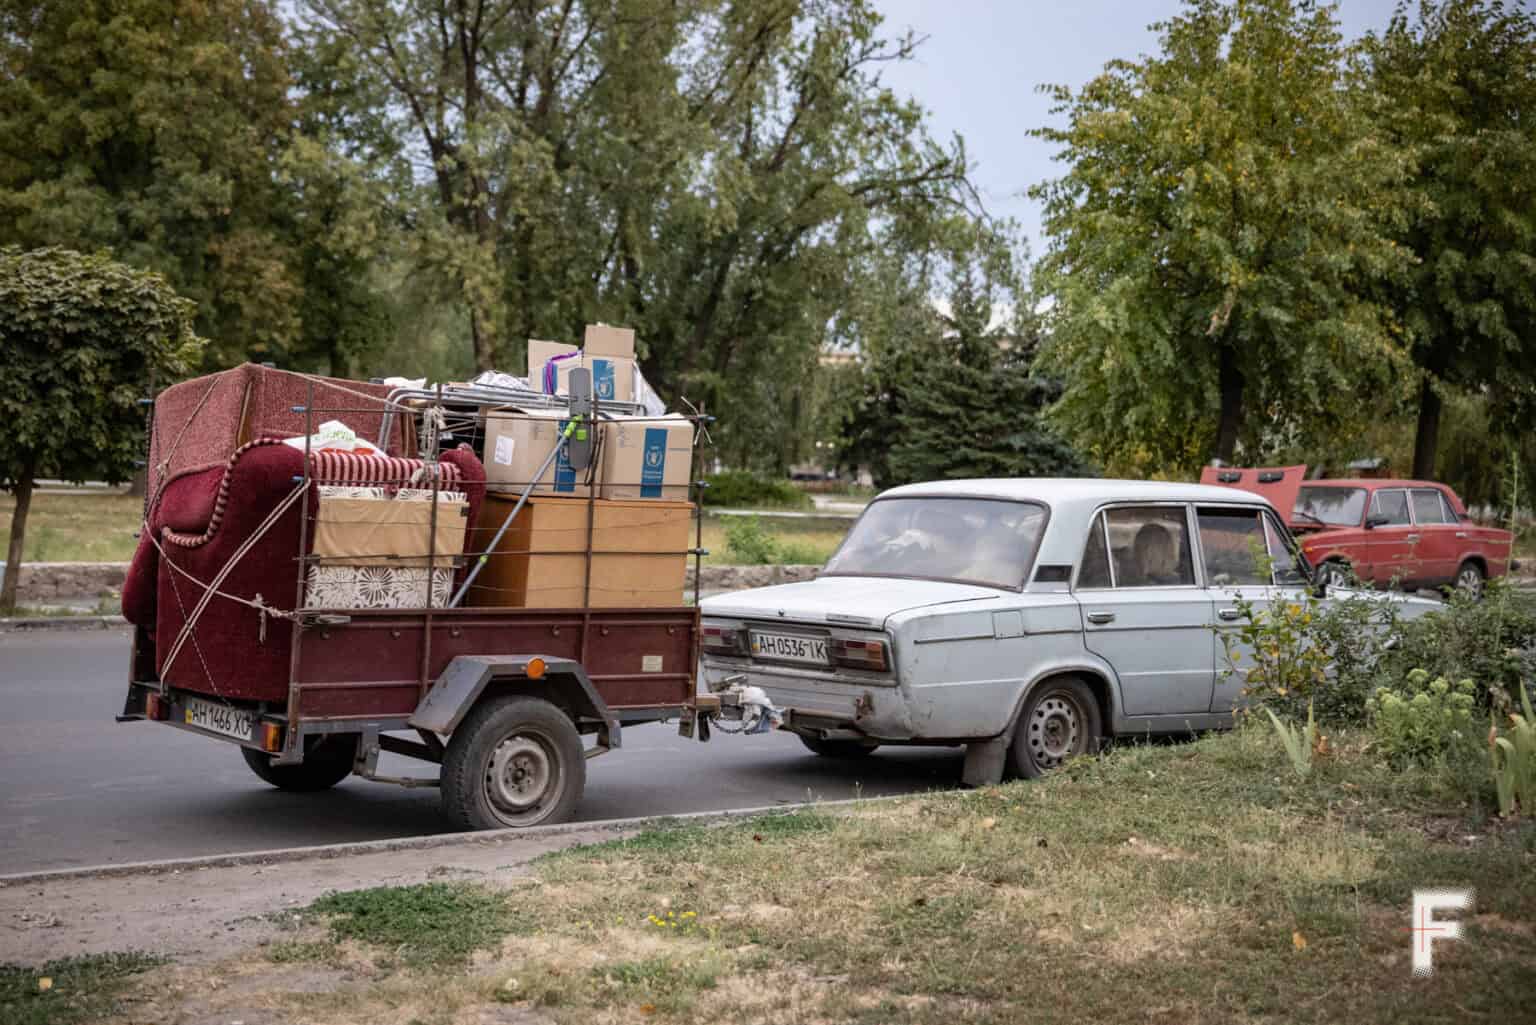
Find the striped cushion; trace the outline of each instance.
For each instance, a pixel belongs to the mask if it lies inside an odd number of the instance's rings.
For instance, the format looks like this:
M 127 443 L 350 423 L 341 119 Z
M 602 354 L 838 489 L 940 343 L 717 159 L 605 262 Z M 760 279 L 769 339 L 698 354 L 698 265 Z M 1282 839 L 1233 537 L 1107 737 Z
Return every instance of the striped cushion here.
M 391 493 L 403 486 L 410 485 L 424 465 L 424 460 L 373 456 L 337 451 L 322 451 L 311 454 L 312 479 L 320 485 L 380 485 Z M 239 447 L 227 461 L 207 526 L 201 534 L 195 535 L 176 532 L 167 527 L 161 532 L 165 541 L 186 548 L 198 547 L 209 542 L 216 533 L 225 511 L 235 464 L 246 451 L 256 447 L 284 443 L 282 438 L 259 438 Z M 439 489 L 456 491 L 462 479 L 461 468 L 450 461 L 439 462 Z

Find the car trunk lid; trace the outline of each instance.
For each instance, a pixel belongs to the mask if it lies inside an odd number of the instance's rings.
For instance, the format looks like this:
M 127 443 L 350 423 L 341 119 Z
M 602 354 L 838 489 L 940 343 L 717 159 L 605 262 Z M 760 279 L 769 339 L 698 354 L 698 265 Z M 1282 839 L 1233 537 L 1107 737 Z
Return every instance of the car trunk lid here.
M 1295 521 L 1294 513 L 1299 489 L 1305 481 L 1307 465 L 1283 467 L 1253 468 L 1207 466 L 1202 470 L 1200 483 L 1235 488 L 1259 495 L 1269 501 L 1292 529 L 1318 529 L 1318 524 L 1303 518 L 1299 523 Z

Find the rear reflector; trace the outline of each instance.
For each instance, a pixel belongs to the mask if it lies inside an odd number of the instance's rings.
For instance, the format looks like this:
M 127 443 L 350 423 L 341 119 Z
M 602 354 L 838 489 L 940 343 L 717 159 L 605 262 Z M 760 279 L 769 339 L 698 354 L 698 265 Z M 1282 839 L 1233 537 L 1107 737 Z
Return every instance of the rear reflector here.
M 282 746 L 282 727 L 274 723 L 262 723 L 260 731 L 261 746 L 265 751 L 274 753 L 280 751 Z
M 886 671 L 889 666 L 887 646 L 883 641 L 834 638 L 830 643 L 833 661 L 837 664 L 852 668 L 874 671 Z

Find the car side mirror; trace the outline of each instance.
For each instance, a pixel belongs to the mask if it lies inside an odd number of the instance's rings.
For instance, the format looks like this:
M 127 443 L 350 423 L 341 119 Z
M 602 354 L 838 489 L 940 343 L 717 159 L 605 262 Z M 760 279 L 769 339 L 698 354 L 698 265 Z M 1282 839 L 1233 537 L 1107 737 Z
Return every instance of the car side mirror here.
M 1370 530 L 1380 526 L 1386 525 L 1390 522 L 1388 518 L 1384 516 L 1368 516 L 1364 522 L 1364 529 Z

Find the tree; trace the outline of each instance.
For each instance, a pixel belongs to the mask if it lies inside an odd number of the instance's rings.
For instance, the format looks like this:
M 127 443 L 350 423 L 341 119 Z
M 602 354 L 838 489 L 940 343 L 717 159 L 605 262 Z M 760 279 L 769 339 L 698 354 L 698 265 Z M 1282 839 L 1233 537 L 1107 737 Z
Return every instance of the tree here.
M 381 333 L 365 267 L 379 245 L 372 225 L 378 207 L 346 154 L 303 132 L 323 126 L 296 84 L 292 53 L 274 3 L 256 0 L 0 0 L 0 244 L 65 245 L 91 252 L 105 247 L 126 264 L 163 273 L 179 293 L 197 302 L 198 330 L 212 340 L 205 357 L 218 367 L 247 358 L 279 361 L 299 369 L 343 369 L 351 356 Z
M 193 332 L 194 304 L 174 293 L 161 276 L 130 268 L 104 257 L 54 247 L 29 251 L 8 247 L 0 250 L 0 345 L 6 356 L 0 363 L 0 414 L 7 428 L 0 436 L 0 486 L 14 494 L 15 501 L 0 609 L 15 607 L 28 512 L 36 478 L 54 477 L 77 482 L 99 478 L 115 483 L 126 480 L 143 450 L 144 413 L 138 402 L 157 380 L 173 380 L 193 367 L 203 343 Z
M 1513 424 L 1536 408 L 1536 189 L 1536 20 L 1528 13 L 1495 0 L 1421 0 L 1414 23 L 1406 3 L 1399 7 L 1385 33 L 1365 39 L 1366 73 L 1363 85 L 1376 99 L 1376 117 L 1385 141 L 1413 157 L 1411 219 L 1394 236 L 1417 260 L 1409 274 L 1389 284 L 1387 299 L 1409 334 L 1412 358 L 1421 376 L 1412 473 L 1417 477 L 1434 479 L 1444 390 L 1456 388 L 1486 391 L 1502 418 Z
M 783 461 L 786 445 L 763 445 L 810 403 L 809 383 L 831 323 L 846 316 L 889 223 L 904 222 L 910 239 L 924 238 L 926 225 L 974 207 L 961 145 L 939 146 L 928 136 L 920 108 L 896 98 L 878 79 L 883 65 L 912 57 L 917 41 L 882 37 L 879 16 L 867 0 L 573 0 L 387 3 L 383 0 L 306 0 L 305 39 L 353 59 L 354 126 L 386 125 L 419 186 L 409 210 L 415 258 L 468 309 L 475 366 L 517 370 L 526 337 L 578 338 L 584 322 L 599 320 L 636 326 L 645 374 L 669 401 L 686 397 L 723 418 L 714 435 L 727 460 L 768 464 Z
M 1372 283 L 1404 272 L 1412 257 L 1386 234 L 1403 216 L 1399 203 L 1408 160 L 1375 135 L 1357 96 L 1346 88 L 1344 52 L 1332 9 L 1294 0 L 1187 0 L 1182 14 L 1158 26 L 1161 52 L 1138 62 L 1113 61 L 1079 92 L 1050 87 L 1066 126 L 1037 129 L 1036 135 L 1060 146 L 1065 176 L 1031 190 L 1043 202 L 1049 247 L 1035 278 L 1048 298 L 1046 362 L 1067 384 L 1055 414 L 1073 439 L 1084 439 L 1091 454 L 1114 470 L 1138 472 L 1196 465 L 1207 458 L 1260 457 L 1271 431 L 1317 436 L 1343 429 L 1356 417 L 1357 400 L 1393 367 L 1402 328 L 1367 293 Z

